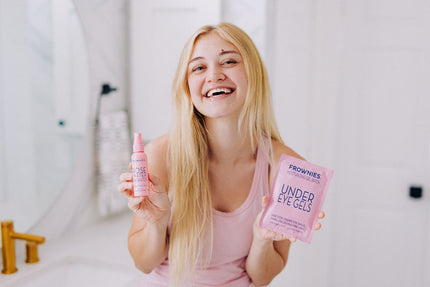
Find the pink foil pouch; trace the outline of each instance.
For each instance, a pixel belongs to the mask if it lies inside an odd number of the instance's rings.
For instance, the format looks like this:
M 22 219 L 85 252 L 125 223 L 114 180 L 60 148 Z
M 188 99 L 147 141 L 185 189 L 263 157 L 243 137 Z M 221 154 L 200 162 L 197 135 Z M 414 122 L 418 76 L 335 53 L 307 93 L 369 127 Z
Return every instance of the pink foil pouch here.
M 274 181 L 271 190 L 268 203 L 263 212 L 260 222 L 261 227 L 289 236 L 293 237 L 310 244 L 314 230 L 314 225 L 317 223 L 319 211 L 320 212 L 333 174 L 333 170 L 313 164 L 285 154 L 282 154 L 276 171 Z

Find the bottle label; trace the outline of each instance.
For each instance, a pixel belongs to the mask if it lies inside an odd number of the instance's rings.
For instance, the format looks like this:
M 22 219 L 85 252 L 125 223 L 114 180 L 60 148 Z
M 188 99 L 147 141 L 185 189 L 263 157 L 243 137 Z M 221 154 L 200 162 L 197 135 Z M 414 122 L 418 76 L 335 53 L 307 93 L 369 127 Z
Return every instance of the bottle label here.
M 132 157 L 132 167 L 133 177 L 134 197 L 146 196 L 150 195 L 149 194 L 149 189 L 148 170 L 147 159 L 146 154 L 142 153 L 134 153 Z

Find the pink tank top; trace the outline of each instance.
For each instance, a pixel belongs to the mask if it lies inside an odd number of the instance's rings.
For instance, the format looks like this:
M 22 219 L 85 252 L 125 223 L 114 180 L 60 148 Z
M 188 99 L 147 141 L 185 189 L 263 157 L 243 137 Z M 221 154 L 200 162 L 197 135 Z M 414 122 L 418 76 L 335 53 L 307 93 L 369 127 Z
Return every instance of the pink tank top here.
M 233 211 L 228 213 L 219 211 L 214 209 L 213 214 L 214 228 L 213 253 L 211 261 L 208 267 L 204 269 L 203 268 L 195 270 L 195 283 L 187 282 L 182 286 L 216 286 L 235 287 L 254 286 L 251 281 L 245 270 L 245 264 L 251 245 L 253 237 L 253 225 L 257 215 L 262 210 L 261 203 L 262 197 L 269 194 L 268 171 L 268 162 L 261 143 L 258 148 L 255 168 L 252 186 L 247 198 L 240 207 Z M 169 270 L 168 261 L 167 259 L 151 273 L 142 277 L 139 286 L 169 286 Z

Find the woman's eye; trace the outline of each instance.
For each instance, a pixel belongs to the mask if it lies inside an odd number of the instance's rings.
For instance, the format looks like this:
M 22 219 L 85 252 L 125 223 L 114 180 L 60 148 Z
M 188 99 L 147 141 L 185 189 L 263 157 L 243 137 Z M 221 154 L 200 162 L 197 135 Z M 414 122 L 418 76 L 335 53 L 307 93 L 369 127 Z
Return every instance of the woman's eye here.
M 197 66 L 193 68 L 192 67 L 192 72 L 197 72 L 202 70 L 205 68 L 202 66 Z
M 230 64 L 234 64 L 238 62 L 237 61 L 232 59 L 230 59 L 225 61 L 222 63 L 228 65 Z

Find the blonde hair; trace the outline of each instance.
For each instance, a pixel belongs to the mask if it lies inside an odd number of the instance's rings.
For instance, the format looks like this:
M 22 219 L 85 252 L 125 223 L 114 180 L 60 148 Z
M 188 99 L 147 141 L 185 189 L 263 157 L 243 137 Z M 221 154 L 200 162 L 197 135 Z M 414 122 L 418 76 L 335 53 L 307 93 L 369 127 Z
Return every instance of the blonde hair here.
M 188 84 L 188 64 L 196 42 L 200 36 L 210 33 L 217 33 L 220 37 L 234 45 L 242 56 L 248 80 L 248 93 L 243 107 L 241 111 L 238 128 L 249 134 L 253 150 L 257 148 L 258 141 L 263 138 L 274 139 L 282 142 L 275 120 L 272 106 L 270 89 L 267 72 L 257 49 L 250 37 L 242 30 L 236 26 L 228 23 L 221 23 L 215 26 L 205 26 L 196 31 L 188 41 L 182 52 L 173 85 L 173 109 L 172 126 L 169 135 L 169 194 L 171 198 L 173 207 L 169 248 L 169 262 L 171 277 L 178 284 L 187 270 L 193 272 L 197 262 L 209 262 L 212 250 L 213 225 L 212 220 L 212 206 L 208 174 L 208 140 L 204 116 L 197 111 L 192 102 Z M 271 159 L 271 140 L 268 144 L 267 156 Z M 210 246 L 209 251 L 203 250 L 203 241 Z

